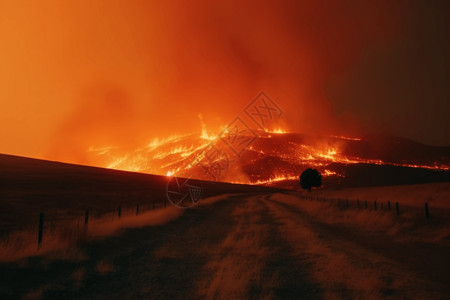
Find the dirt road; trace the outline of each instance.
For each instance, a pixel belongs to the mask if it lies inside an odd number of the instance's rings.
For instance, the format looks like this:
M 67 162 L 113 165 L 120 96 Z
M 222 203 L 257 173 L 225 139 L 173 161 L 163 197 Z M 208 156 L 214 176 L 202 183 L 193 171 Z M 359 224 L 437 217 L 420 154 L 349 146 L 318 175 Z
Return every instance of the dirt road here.
M 440 276 L 432 276 L 432 272 L 419 262 L 423 253 L 396 253 L 408 249 L 417 249 L 379 235 L 367 236 L 363 231 L 346 226 L 323 224 L 303 211 L 302 204 L 271 194 L 231 196 L 221 201 L 187 210 L 178 218 L 164 225 L 151 227 L 125 229 L 109 237 L 87 241 L 75 247 L 43 256 L 0 265 L 0 299 L 229 299 L 444 299 L 449 296 L 447 284 L 448 259 L 435 269 Z M 445 257 L 449 248 L 438 246 L 426 250 L 438 257 Z

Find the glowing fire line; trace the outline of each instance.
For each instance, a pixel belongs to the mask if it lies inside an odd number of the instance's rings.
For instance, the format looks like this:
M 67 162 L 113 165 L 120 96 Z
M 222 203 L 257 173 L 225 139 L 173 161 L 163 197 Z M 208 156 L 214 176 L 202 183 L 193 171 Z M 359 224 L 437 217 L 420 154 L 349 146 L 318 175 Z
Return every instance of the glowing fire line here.
M 202 123 L 202 130 L 200 135 L 196 134 L 174 135 L 164 139 L 155 138 L 144 147 L 122 154 L 116 154 L 119 148 L 114 146 L 95 147 L 91 146 L 87 151 L 107 161 L 104 165 L 108 168 L 172 176 L 191 169 L 205 158 L 205 149 L 219 137 L 209 134 L 200 116 Z M 323 147 L 298 144 L 289 140 L 288 146 L 296 151 L 292 153 L 279 152 L 272 150 L 268 153 L 251 145 L 247 150 L 259 155 L 276 156 L 284 161 L 294 164 L 306 164 L 321 168 L 322 176 L 343 176 L 339 173 L 324 168 L 330 163 L 355 164 L 359 163 L 381 165 L 387 165 L 438 170 L 450 170 L 450 166 L 436 164 L 426 165 L 388 162 L 377 159 L 367 159 L 342 155 L 336 146 Z M 268 184 L 288 180 L 298 180 L 298 176 L 276 176 L 267 180 L 247 181 L 235 182 L 250 184 Z M 280 128 L 273 130 L 265 130 L 266 133 L 277 134 L 287 134 L 286 130 Z M 330 136 L 333 138 L 359 141 L 362 139 L 342 136 Z M 269 134 L 267 138 L 273 138 Z

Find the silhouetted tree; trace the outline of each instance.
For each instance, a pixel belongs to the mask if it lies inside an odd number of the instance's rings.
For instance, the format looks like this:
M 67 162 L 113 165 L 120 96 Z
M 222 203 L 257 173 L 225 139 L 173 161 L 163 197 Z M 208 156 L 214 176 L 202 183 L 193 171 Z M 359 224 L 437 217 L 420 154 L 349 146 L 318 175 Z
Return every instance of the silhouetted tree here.
M 303 189 L 306 189 L 310 191 L 312 187 L 317 187 L 321 186 L 322 182 L 322 177 L 320 173 L 315 169 L 307 168 L 300 176 L 300 184 Z

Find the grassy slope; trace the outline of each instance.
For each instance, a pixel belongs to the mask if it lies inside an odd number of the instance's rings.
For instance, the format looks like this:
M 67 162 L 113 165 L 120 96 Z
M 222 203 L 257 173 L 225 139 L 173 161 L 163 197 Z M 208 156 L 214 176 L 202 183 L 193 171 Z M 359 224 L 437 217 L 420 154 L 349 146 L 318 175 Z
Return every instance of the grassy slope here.
M 158 206 L 162 206 L 166 200 L 166 188 L 169 177 L 129 172 L 61 163 L 0 154 L 0 228 L 6 231 L 37 223 L 39 212 L 45 212 L 47 220 L 54 220 L 83 215 L 86 208 L 90 209 L 92 215 L 99 215 L 115 211 L 120 204 L 123 209 L 136 209 L 136 204 L 140 203 L 142 210 L 148 209 L 154 203 Z M 194 181 L 191 183 L 203 185 L 204 196 L 211 196 L 225 193 L 242 192 L 257 192 L 270 190 L 270 188 L 221 183 Z

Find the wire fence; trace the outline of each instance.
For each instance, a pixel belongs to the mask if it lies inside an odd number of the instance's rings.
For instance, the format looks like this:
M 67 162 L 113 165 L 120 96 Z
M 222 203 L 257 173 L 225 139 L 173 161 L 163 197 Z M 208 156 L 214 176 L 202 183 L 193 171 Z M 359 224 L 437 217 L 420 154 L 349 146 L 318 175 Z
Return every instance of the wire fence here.
M 150 211 L 157 211 L 170 205 L 166 199 L 153 199 L 153 201 L 132 204 L 128 203 L 107 209 L 89 208 L 82 210 L 62 212 L 49 211 L 49 212 L 42 211 L 35 214 L 35 220 L 24 220 L 24 222 L 8 228 L 2 228 L 0 235 L 3 246 L 13 243 L 24 245 L 26 243 L 36 243 L 39 247 L 46 242 L 47 236 L 64 235 L 67 239 L 78 240 L 86 235 L 87 230 L 91 224 L 118 221 L 125 218 L 139 217 Z
M 119 220 L 125 217 L 137 217 L 146 212 L 161 209 L 170 205 L 166 199 L 153 199 L 152 201 L 132 204 L 117 205 L 119 206 L 109 209 L 90 209 L 80 210 L 64 214 L 52 212 L 48 214 L 44 211 L 38 213 L 34 222 L 29 223 L 22 228 L 7 229 L 3 229 L 1 233 L 2 240 L 7 243 L 10 235 L 14 234 L 14 231 L 26 230 L 35 234 L 35 242 L 39 246 L 45 243 L 46 236 L 53 234 L 58 231 L 65 232 L 70 232 L 77 239 L 80 234 L 84 235 L 89 225 L 97 220 L 110 221 Z M 307 194 L 299 192 L 289 191 L 283 193 L 295 196 L 300 200 L 315 201 L 334 204 L 340 210 L 369 210 L 390 213 L 398 217 L 407 212 L 419 213 L 418 208 L 408 205 L 403 205 L 397 201 L 371 201 L 360 199 L 336 198 L 326 197 L 319 195 Z M 431 211 L 429 202 L 424 202 L 421 213 L 423 218 L 430 219 L 436 216 Z
M 370 201 L 361 199 L 335 198 L 330 197 L 326 197 L 318 195 L 306 195 L 300 192 L 292 192 L 288 194 L 295 195 L 298 199 L 305 200 L 323 202 L 334 203 L 338 209 L 343 210 L 349 209 L 364 210 L 362 209 L 368 210 L 388 212 L 392 212 L 395 216 L 401 216 L 405 212 L 411 212 L 418 213 L 418 206 L 404 205 L 397 201 L 382 201 L 374 200 Z M 428 202 L 424 202 L 422 210 L 422 214 L 424 218 L 429 219 L 433 216 L 430 213 L 430 205 Z

